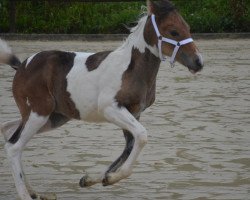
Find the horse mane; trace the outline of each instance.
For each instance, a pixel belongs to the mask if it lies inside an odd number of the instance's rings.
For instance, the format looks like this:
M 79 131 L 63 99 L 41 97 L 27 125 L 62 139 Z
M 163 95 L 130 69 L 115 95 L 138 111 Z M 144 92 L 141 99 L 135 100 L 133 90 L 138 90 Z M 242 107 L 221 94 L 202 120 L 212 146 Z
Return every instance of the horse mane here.
M 168 0 L 160 0 L 158 1 L 152 1 L 152 3 L 154 6 L 154 14 L 155 14 L 161 18 L 163 18 L 169 14 L 171 12 L 177 10 L 175 6 Z M 146 17 L 147 19 L 148 14 L 146 10 L 147 9 L 146 7 L 142 7 L 142 12 L 140 16 L 141 16 L 137 22 L 137 25 L 133 26 L 135 27 L 130 28 L 130 34 L 126 40 L 127 41 L 133 33 L 136 33 L 136 31 L 143 27 L 145 27 L 144 26 L 146 22 Z
M 138 34 L 143 32 L 147 19 L 147 17 L 148 17 L 146 13 L 143 13 L 141 19 L 140 17 L 137 23 L 138 24 L 131 28 L 128 29 L 130 29 L 130 33 L 126 39 L 125 40 L 122 46 L 117 49 L 122 49 L 128 46 L 129 45 L 133 45 L 136 40 L 140 40 L 145 38 L 138 37 Z
M 143 10 L 140 16 L 141 16 L 137 22 L 137 25 L 131 28 L 128 29 L 130 29 L 130 33 L 128 37 L 125 40 L 125 41 L 122 46 L 118 47 L 117 51 L 118 50 L 123 49 L 131 45 L 135 44 L 136 41 L 143 49 L 143 45 L 145 45 L 145 41 L 143 35 L 144 28 L 148 17 L 149 16 L 145 9 L 143 9 Z M 151 1 L 153 5 L 153 13 L 161 19 L 163 19 L 171 12 L 177 10 L 173 4 L 170 1 L 166 0 L 160 0 L 158 1 Z M 142 33 L 142 37 L 138 37 L 138 34 Z
M 139 19 L 138 21 L 137 19 L 137 25 L 133 26 L 135 27 L 130 28 L 130 33 L 132 33 L 136 32 L 136 30 L 143 26 L 144 25 L 145 25 L 147 14 L 145 13 L 143 13 Z

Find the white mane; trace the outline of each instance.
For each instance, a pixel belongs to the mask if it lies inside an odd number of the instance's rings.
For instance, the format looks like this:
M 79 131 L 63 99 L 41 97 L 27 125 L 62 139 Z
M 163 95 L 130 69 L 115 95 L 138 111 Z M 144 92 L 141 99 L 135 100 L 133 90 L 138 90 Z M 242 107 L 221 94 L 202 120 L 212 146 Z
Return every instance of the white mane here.
M 131 49 L 132 47 L 136 48 L 142 53 L 146 52 L 145 51 L 145 48 L 148 48 L 154 55 L 159 56 L 158 52 L 155 46 L 154 47 L 150 46 L 145 42 L 144 35 L 144 30 L 146 22 L 148 17 L 147 15 L 143 15 L 138 21 L 138 23 L 135 27 L 131 28 L 130 32 L 131 32 L 129 36 L 127 38 L 122 46 L 117 49 L 118 50 L 129 48 Z
M 146 14 L 144 15 L 138 20 L 137 25 L 133 27 L 130 29 L 130 33 L 133 33 L 138 29 L 142 27 L 144 28 L 147 18 L 147 15 Z

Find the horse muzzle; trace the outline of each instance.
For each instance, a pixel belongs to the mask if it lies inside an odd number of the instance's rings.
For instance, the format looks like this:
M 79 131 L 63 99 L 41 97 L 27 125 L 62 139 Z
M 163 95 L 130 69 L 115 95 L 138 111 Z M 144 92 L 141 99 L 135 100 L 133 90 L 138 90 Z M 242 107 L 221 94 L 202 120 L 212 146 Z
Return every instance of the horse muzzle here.
M 196 53 L 192 56 L 189 56 L 184 53 L 181 53 L 180 56 L 180 63 L 181 63 L 188 68 L 191 73 L 194 74 L 202 70 L 203 69 L 204 63 L 202 57 L 200 53 Z

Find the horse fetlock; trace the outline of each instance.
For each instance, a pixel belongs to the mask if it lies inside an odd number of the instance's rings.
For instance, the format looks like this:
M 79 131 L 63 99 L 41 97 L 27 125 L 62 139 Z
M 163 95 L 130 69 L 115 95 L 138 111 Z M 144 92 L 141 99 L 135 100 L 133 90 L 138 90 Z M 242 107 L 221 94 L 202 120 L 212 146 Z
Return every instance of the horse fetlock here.
M 113 185 L 114 184 L 118 182 L 122 179 L 126 178 L 132 174 L 132 170 L 124 169 L 120 169 L 119 172 L 109 173 L 107 173 L 102 181 L 103 186 Z
M 114 174 L 116 173 L 107 173 L 103 179 L 102 181 L 102 185 L 105 186 L 111 185 L 115 183 L 113 180 L 115 175 Z
M 122 177 L 120 171 L 119 172 L 109 173 L 107 173 L 102 181 L 103 186 L 113 185 L 115 183 L 122 179 Z

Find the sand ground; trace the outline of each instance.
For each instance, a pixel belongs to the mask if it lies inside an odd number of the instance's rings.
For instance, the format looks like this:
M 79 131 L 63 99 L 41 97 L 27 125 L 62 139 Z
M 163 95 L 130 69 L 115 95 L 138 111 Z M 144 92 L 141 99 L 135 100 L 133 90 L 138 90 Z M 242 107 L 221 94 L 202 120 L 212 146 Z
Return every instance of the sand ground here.
M 60 128 L 52 132 L 35 136 L 28 145 L 23 154 L 23 160 L 25 172 L 36 190 L 42 192 L 55 192 L 60 200 L 85 199 L 91 200 L 112 199 L 124 200 L 128 199 L 142 200 L 146 199 L 201 200 L 246 200 L 250 198 L 250 60 L 250 39 L 227 40 L 219 39 L 217 40 L 198 40 L 197 44 L 202 52 L 205 62 L 205 69 L 195 76 L 189 73 L 187 69 L 180 65 L 170 69 L 168 63 L 163 63 L 159 72 L 157 84 L 157 96 L 155 104 L 143 113 L 141 119 L 142 124 L 147 128 L 149 135 L 148 143 L 142 152 L 134 169 L 134 173 L 128 178 L 113 186 L 105 187 L 98 185 L 88 188 L 80 188 L 78 184 L 79 180 L 85 172 L 96 173 L 103 170 L 123 151 L 124 141 L 122 133 L 118 128 L 110 124 L 92 124 L 76 121 L 72 121 Z M 11 41 L 10 44 L 15 52 L 22 60 L 36 52 L 43 50 L 54 49 L 95 52 L 105 50 L 113 50 L 123 42 L 90 42 L 68 41 L 59 42 L 19 41 Z M 11 92 L 11 83 L 15 72 L 8 66 L 0 66 L 0 123 L 20 117 Z M 8 200 L 16 199 L 16 192 L 4 148 L 4 139 L 0 136 L 0 199 Z

